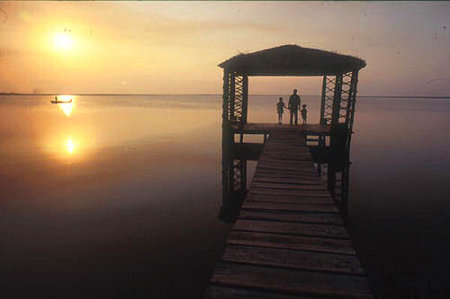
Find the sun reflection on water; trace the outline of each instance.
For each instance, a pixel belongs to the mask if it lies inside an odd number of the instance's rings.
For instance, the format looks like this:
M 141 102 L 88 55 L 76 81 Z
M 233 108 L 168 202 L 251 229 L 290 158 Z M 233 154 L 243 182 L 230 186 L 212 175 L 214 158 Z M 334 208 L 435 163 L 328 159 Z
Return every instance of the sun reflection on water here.
M 65 142 L 65 148 L 68 154 L 69 153 L 71 155 L 75 152 L 76 146 L 76 145 L 72 138 L 70 137 L 69 136 Z
M 60 109 L 61 109 L 66 116 L 70 116 L 73 109 L 73 104 L 71 103 L 65 103 L 63 104 L 59 104 Z
M 70 100 L 70 103 L 59 103 L 58 105 L 59 107 L 63 112 L 66 116 L 70 116 L 75 105 L 75 97 L 71 95 L 59 95 L 58 97 L 57 95 L 58 101 L 65 102 L 69 102 Z

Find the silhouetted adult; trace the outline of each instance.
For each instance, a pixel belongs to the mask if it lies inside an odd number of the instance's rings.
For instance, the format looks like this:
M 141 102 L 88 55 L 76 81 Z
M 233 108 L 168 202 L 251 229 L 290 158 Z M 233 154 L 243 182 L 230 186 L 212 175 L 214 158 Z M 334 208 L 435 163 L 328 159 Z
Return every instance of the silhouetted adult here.
M 288 106 L 289 111 L 290 109 L 290 124 L 293 125 L 293 118 L 295 118 L 295 125 L 299 124 L 298 123 L 298 111 L 301 103 L 301 99 L 299 95 L 297 93 L 297 89 L 294 89 L 292 94 L 289 99 Z

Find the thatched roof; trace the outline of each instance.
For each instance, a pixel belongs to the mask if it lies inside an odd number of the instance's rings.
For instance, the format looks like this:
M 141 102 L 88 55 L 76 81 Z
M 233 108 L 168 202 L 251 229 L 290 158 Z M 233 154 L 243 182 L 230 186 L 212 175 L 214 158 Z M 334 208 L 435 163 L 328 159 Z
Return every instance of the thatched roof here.
M 365 61 L 355 57 L 321 50 L 301 47 L 297 45 L 285 45 L 277 47 L 246 54 L 240 54 L 222 62 L 219 66 L 229 71 L 241 73 L 245 73 L 251 76 L 310 76 L 329 75 L 358 70 L 366 66 Z

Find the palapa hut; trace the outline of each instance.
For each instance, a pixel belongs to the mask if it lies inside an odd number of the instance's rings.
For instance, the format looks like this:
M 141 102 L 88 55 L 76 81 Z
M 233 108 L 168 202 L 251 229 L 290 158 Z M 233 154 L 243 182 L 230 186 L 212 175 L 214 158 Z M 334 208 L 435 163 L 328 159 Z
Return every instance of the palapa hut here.
M 297 45 L 285 45 L 277 47 L 246 54 L 239 54 L 218 65 L 224 69 L 223 94 L 223 128 L 232 134 L 224 134 L 225 138 L 236 133 L 241 134 L 241 143 L 245 133 L 252 134 L 268 133 L 278 126 L 266 124 L 247 124 L 248 90 L 248 76 L 323 76 L 323 80 L 320 115 L 320 123 L 315 125 L 297 129 L 309 135 L 329 136 L 336 132 L 351 132 L 354 115 L 358 75 L 358 71 L 367 65 L 364 60 L 354 57 L 316 49 L 304 48 Z
M 250 144 L 244 144 L 244 134 L 268 134 L 273 130 L 297 130 L 305 135 L 318 165 L 318 171 L 321 172 L 321 164 L 326 163 L 328 167 L 327 176 L 330 191 L 333 190 L 337 172 L 341 172 L 342 199 L 346 197 L 348 178 L 349 154 L 351 136 L 354 117 L 358 77 L 358 71 L 366 66 L 365 61 L 355 57 L 316 49 L 305 48 L 297 45 L 285 45 L 277 47 L 246 54 L 240 54 L 222 62 L 219 66 L 224 69 L 223 87 L 223 193 L 246 191 L 246 160 L 227 156 L 235 144 L 240 150 L 250 149 Z M 290 126 L 274 124 L 247 124 L 248 95 L 248 76 L 323 76 L 320 116 L 320 123 L 306 126 Z M 235 135 L 239 135 L 239 143 L 235 143 Z

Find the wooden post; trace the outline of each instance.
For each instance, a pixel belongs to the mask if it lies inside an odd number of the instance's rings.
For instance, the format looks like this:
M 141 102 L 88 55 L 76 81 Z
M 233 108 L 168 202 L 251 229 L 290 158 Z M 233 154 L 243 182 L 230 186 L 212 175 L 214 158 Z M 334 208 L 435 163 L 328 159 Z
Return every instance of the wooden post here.
M 235 120 L 235 97 L 235 84 L 236 74 L 235 72 L 231 72 L 230 80 L 229 85 L 230 83 L 229 99 L 230 103 L 229 107 L 230 111 L 230 120 Z
M 223 119 L 222 126 L 226 125 L 227 121 L 228 123 L 229 107 L 229 72 L 225 69 L 224 68 L 223 85 L 223 103 L 222 107 L 223 111 L 222 116 Z
M 348 211 L 349 183 L 349 173 L 350 163 L 346 163 L 343 168 L 341 174 L 341 204 L 340 202 L 341 213 L 343 217 L 345 222 L 347 223 L 348 217 Z
M 242 124 L 246 124 L 247 122 L 248 101 L 248 78 L 247 74 L 243 74 L 243 85 L 242 98 L 243 102 L 242 111 Z
M 348 93 L 348 100 L 347 98 L 348 103 L 347 104 L 345 116 L 346 116 L 345 120 L 346 128 L 349 128 L 350 121 L 352 108 L 352 105 L 354 101 L 353 95 L 355 86 L 354 85 L 354 80 L 353 80 L 355 72 L 352 72 L 350 76 L 350 85 Z
M 334 94 L 332 112 L 332 117 L 331 122 L 332 130 L 335 129 L 339 122 L 340 110 L 340 106 L 342 90 L 342 79 L 343 75 L 341 74 L 337 74 L 336 77 L 335 87 Z
M 245 192 L 247 188 L 247 161 L 245 160 L 241 160 L 241 165 L 242 169 L 241 176 L 241 192 Z
M 231 151 L 231 148 L 234 142 L 229 120 L 229 84 L 230 74 L 228 70 L 224 70 L 223 85 L 223 103 L 222 107 L 223 111 L 222 116 L 222 156 L 227 152 Z
M 324 117 L 325 111 L 326 92 L 327 77 L 325 76 L 323 76 L 322 91 L 321 101 L 320 116 L 320 123 L 321 125 L 325 125 L 326 124 L 325 115 Z
M 349 123 L 349 127 L 348 125 L 350 132 L 352 129 L 354 120 L 354 116 L 356 105 L 357 84 L 358 82 L 358 71 L 354 71 L 352 75 L 352 95 L 350 99 L 351 101 L 351 109 Z

